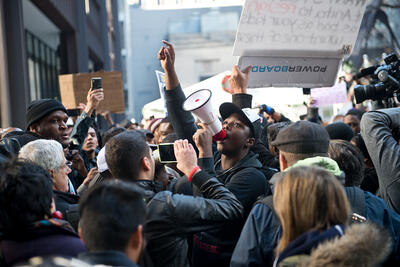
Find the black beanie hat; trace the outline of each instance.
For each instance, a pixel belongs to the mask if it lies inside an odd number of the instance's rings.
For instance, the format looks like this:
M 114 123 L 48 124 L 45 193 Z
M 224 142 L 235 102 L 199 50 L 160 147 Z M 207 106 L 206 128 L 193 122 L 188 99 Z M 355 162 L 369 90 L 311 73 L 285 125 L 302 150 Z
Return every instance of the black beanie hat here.
M 41 100 L 36 100 L 32 101 L 28 107 L 26 115 L 26 130 L 29 130 L 29 127 L 34 123 L 38 121 L 46 116 L 52 112 L 59 110 L 63 111 L 67 114 L 67 111 L 63 104 L 57 100 L 51 99 L 39 99 Z
M 327 125 L 325 128 L 327 131 L 331 139 L 337 139 L 349 141 L 353 138 L 354 134 L 354 133 L 351 127 L 346 124 L 342 122 L 337 122 Z
M 280 151 L 298 154 L 325 153 L 329 152 L 328 151 L 330 138 L 327 132 L 322 125 L 315 123 L 307 121 L 298 121 L 281 130 L 278 134 L 274 142 L 271 143 L 271 145 L 276 146 Z

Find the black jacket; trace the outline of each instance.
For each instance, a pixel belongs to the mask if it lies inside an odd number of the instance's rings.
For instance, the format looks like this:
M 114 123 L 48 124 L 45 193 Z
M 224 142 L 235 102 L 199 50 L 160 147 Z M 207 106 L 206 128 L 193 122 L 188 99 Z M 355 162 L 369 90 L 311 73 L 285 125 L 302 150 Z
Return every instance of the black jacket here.
M 74 231 L 68 223 L 62 220 L 52 219 L 35 222 L 29 227 L 18 229 L 18 232 L 12 233 L 9 232 L 3 233 L 0 241 L 0 266 L 12 266 L 19 262 L 24 262 L 33 257 L 40 256 L 46 257 L 54 255 L 68 257 L 76 257 L 80 253 L 86 251 L 86 247 L 79 238 L 78 234 Z
M 79 197 L 80 196 L 55 190 L 53 190 L 54 194 L 56 209 L 57 210 L 63 213 L 63 219 L 69 222 L 73 227 L 76 231 L 78 229 L 79 217 L 78 205 L 79 201 Z
M 192 177 L 192 184 L 196 186 L 204 197 L 195 197 L 178 194 L 174 194 L 168 191 L 156 192 L 156 185 L 151 181 L 137 181 L 134 183 L 144 191 L 144 197 L 147 204 L 147 215 L 145 228 L 145 236 L 148 242 L 146 249 L 152 260 L 155 266 L 188 266 L 187 251 L 187 237 L 197 232 L 204 231 L 218 227 L 224 222 L 237 220 L 242 218 L 243 211 L 242 206 L 232 193 L 223 186 L 217 179 L 213 178 L 204 171 L 201 171 Z
M 32 132 L 26 132 L 16 131 L 8 134 L 1 140 L 0 141 L 0 154 L 8 158 L 11 158 L 17 156 L 20 149 L 26 144 L 32 141 L 34 141 L 42 138 L 40 136 Z

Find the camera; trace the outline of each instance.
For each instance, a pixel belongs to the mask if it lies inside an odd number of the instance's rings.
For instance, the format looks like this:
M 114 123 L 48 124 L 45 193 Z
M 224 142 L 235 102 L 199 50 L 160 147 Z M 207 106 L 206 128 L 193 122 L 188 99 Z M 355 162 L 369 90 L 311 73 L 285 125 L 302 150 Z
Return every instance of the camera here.
M 354 87 L 354 92 L 355 98 L 357 103 L 361 103 L 366 100 L 382 100 L 386 102 L 396 94 L 399 101 L 400 100 L 397 94 L 400 89 L 400 62 L 398 58 L 395 54 L 390 54 L 384 58 L 385 64 L 379 66 L 375 66 L 364 69 L 358 74 L 357 73 L 356 78 L 359 78 L 370 75 L 371 79 L 370 80 L 371 84 L 367 85 L 358 85 Z

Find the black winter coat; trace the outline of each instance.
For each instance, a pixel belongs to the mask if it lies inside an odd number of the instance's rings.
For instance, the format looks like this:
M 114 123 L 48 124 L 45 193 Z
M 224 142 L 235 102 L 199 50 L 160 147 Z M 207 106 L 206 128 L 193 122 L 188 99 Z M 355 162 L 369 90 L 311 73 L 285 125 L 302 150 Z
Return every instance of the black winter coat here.
M 147 242 L 146 250 L 155 266 L 188 266 L 187 251 L 187 237 L 197 232 L 213 229 L 221 226 L 224 222 L 242 219 L 243 211 L 242 206 L 233 194 L 227 189 L 215 178 L 213 178 L 204 171 L 201 171 L 194 175 L 191 182 L 198 188 L 203 197 L 195 197 L 178 194 L 174 194 L 168 191 L 156 192 L 156 185 L 151 181 L 135 181 L 136 185 L 144 190 L 144 197 L 147 203 L 147 215 L 145 228 L 145 235 Z

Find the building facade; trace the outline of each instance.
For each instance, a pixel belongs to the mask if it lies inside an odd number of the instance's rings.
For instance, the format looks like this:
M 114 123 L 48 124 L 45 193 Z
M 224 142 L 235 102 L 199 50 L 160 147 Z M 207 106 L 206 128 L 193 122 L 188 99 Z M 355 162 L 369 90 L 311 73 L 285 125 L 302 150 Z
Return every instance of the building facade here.
M 231 70 L 232 66 L 237 63 L 237 59 L 232 56 L 232 52 L 237 25 L 239 21 L 242 6 L 217 6 L 194 8 L 179 8 L 179 3 L 173 8 L 164 9 L 163 2 L 151 9 L 143 8 L 144 3 L 148 4 L 151 2 L 143 1 L 137 4 L 129 6 L 129 21 L 126 25 L 127 68 L 129 103 L 128 115 L 138 120 L 142 120 L 142 109 L 144 105 L 160 97 L 159 87 L 154 70 L 163 71 L 157 58 L 157 53 L 162 45 L 161 41 L 165 40 L 170 42 L 174 45 L 176 54 L 175 68 L 183 87 L 189 86 L 224 71 Z
M 1 123 L 2 127 L 13 126 L 23 128 L 25 124 L 26 107 L 33 99 L 50 98 L 59 99 L 58 75 L 63 74 L 104 70 L 121 70 L 121 58 L 120 39 L 118 19 L 118 2 L 109 0 L 0 0 L 0 71 Z

